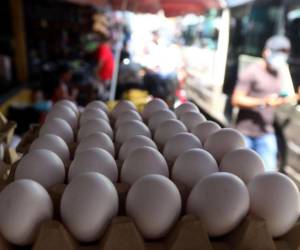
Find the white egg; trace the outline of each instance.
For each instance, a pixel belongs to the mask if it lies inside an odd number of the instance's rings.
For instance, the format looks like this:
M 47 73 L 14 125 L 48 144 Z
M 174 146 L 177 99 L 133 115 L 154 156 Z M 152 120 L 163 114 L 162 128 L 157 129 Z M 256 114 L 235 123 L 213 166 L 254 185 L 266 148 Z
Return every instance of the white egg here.
M 204 145 L 204 148 L 212 154 L 218 162 L 220 162 L 226 153 L 227 153 L 233 150 L 241 148 L 245 148 L 246 144 L 245 145 L 245 140 L 242 134 L 238 131 L 233 129 L 227 128 L 218 131 L 210 135 L 207 139 Z
M 114 119 L 118 119 L 117 118 L 121 113 L 131 110 L 136 110 L 136 106 L 130 101 L 126 100 L 122 100 L 120 101 L 119 101 L 112 111 L 111 114 Z
M 234 150 L 226 154 L 223 158 L 220 164 L 220 170 L 224 172 L 228 172 L 236 175 L 242 179 L 246 184 L 252 179 L 256 176 L 261 174 L 265 172 L 264 167 L 264 163 L 260 156 L 254 151 L 250 149 L 244 148 L 246 149 L 240 149 Z
M 198 124 L 192 131 L 193 134 L 198 137 L 203 144 L 204 144 L 209 136 L 214 133 L 221 129 L 221 128 L 217 123 L 210 121 L 205 121 L 205 122 Z
M 121 181 L 128 184 L 132 185 L 135 181 L 144 176 L 151 174 L 159 174 L 168 177 L 169 173 L 168 166 L 163 156 L 158 151 L 153 148 L 149 147 L 142 147 L 133 151 L 124 162 L 121 169 Z
M 51 151 L 57 154 L 61 159 L 66 167 L 69 165 L 70 161 L 70 152 L 68 147 L 64 140 L 58 136 L 53 134 L 44 134 L 34 140 L 30 147 L 30 152 L 31 150 L 42 149 L 46 149 Z
M 120 145 L 121 145 L 126 141 L 132 137 L 138 135 L 143 135 L 150 138 L 151 137 L 151 133 L 147 126 L 143 123 L 140 121 L 133 120 L 131 121 L 130 121 L 122 123 L 122 126 L 119 127 L 116 132 L 116 142 Z
M 204 115 L 198 112 L 192 111 L 188 111 L 190 112 L 186 112 L 180 115 L 179 119 L 183 122 L 189 131 L 191 131 L 198 125 L 206 121 L 206 119 Z
M 14 177 L 15 180 L 22 179 L 31 179 L 39 183 L 47 189 L 48 189 L 57 184 L 63 183 L 65 178 L 65 169 L 64 165 L 62 161 L 56 154 L 51 151 L 44 149 L 36 149 L 38 150 L 33 150 L 26 154 L 19 162 L 16 169 Z
M 77 154 L 88 149 L 93 148 L 100 148 L 106 150 L 113 156 L 115 155 L 115 152 L 114 145 L 110 137 L 106 134 L 102 132 L 96 132 L 82 139 L 78 145 L 76 149 L 75 154 Z
M 90 108 L 86 110 L 81 114 L 80 119 L 80 126 L 86 122 L 92 119 L 101 119 L 106 120 L 109 124 L 109 119 L 107 114 L 102 110 L 100 109 Z
M 179 155 L 189 150 L 189 149 L 198 148 L 202 148 L 202 144 L 198 138 L 192 134 L 185 132 L 181 133 L 179 133 L 174 136 L 167 141 L 165 145 L 163 150 L 163 154 L 169 165 L 172 165 L 175 161 Z
M 98 132 L 102 132 L 106 134 L 111 138 L 113 138 L 113 133 L 112 129 L 106 120 L 100 119 L 92 119 L 87 122 L 83 123 L 78 132 L 77 138 L 79 142 L 84 138 L 90 136 L 90 135 Z
M 192 149 L 185 152 L 178 157 L 175 162 L 173 166 L 172 173 L 172 179 L 175 183 L 184 184 L 188 189 L 192 189 L 196 184 L 197 182 L 210 175 L 219 171 L 218 166 L 216 161 L 212 155 L 206 151 L 202 149 Z
M 55 103 L 55 105 L 65 105 L 72 109 L 75 113 L 78 118 L 80 114 L 80 113 L 78 108 L 76 104 L 73 102 L 69 100 L 64 99 L 66 100 L 61 100 Z
M 133 184 L 128 193 L 126 201 L 126 212 L 128 216 L 132 217 L 138 229 L 144 237 L 144 238 L 154 240 L 164 237 L 174 225 L 178 219 L 181 211 L 181 196 L 176 186 L 166 177 L 159 175 L 149 175 L 141 178 Z
M 53 119 L 48 121 L 44 123 L 40 129 L 39 134 L 41 136 L 47 134 L 53 134 L 58 136 L 61 138 L 69 145 L 73 142 L 74 142 L 74 134 L 72 129 L 68 123 L 64 120 L 59 118 L 55 118 Z
M 85 109 L 86 110 L 92 108 L 103 110 L 104 112 L 108 114 L 109 112 L 109 110 L 107 106 L 104 102 L 98 100 L 94 100 L 96 101 L 93 101 L 89 103 L 88 104 Z
M 249 210 L 250 201 L 247 188 L 243 182 L 237 176 L 227 173 L 215 173 L 206 177 L 195 185 L 189 196 L 187 204 L 187 209 L 188 213 L 195 214 L 200 219 L 209 235 L 213 237 L 217 236 L 221 236 L 231 232 L 234 228 L 238 226 L 247 214 Z
M 156 112 L 161 110 L 165 110 L 169 109 L 169 108 L 166 102 L 163 100 L 159 98 L 155 98 L 153 99 L 145 105 L 142 115 L 145 120 L 147 120 Z
M 278 237 L 288 232 L 298 220 L 300 212 L 300 207 L 299 190 L 292 180 L 283 174 L 274 172 L 269 172 L 255 177 L 250 181 L 248 186 L 250 197 L 250 212 L 264 219 L 265 219 L 269 233 L 274 237 Z
M 0 231 L 6 240 L 15 245 L 28 245 L 33 243 L 37 236 L 40 227 L 43 222 L 52 219 L 53 213 L 53 205 L 50 197 L 46 190 L 41 185 L 34 181 L 30 180 L 19 180 L 11 183 L 2 190 L 0 194 Z
M 179 106 L 174 110 L 177 116 L 178 117 L 179 117 L 184 113 L 192 111 L 196 112 L 200 112 L 199 111 L 198 107 L 193 103 L 191 102 L 187 102 L 185 103 L 184 103 Z
M 155 143 L 149 138 L 145 136 L 141 135 L 137 135 L 137 136 L 132 137 L 124 143 L 122 145 L 119 152 L 119 160 L 122 162 L 135 150 L 144 146 L 152 147 L 153 148 L 157 150 L 157 147 Z
M 133 110 L 129 110 L 129 111 L 124 112 L 119 115 L 115 123 L 115 127 L 116 129 L 123 123 L 129 121 L 135 120 L 142 121 L 142 119 L 140 115 L 137 111 Z
M 116 182 L 118 177 L 118 169 L 115 161 L 113 157 L 106 150 L 98 148 L 90 148 L 75 155 L 75 157 L 70 166 L 68 177 L 68 181 L 70 182 L 76 177 L 84 173 L 91 172 L 97 172 L 103 174 L 113 182 Z
M 70 125 L 74 132 L 75 130 L 76 132 L 78 125 L 78 118 L 75 112 L 70 108 L 64 105 L 62 105 L 56 104 L 58 105 L 54 105 L 53 107 L 47 115 L 46 118 L 46 122 L 55 118 L 60 118 L 64 120 Z
M 164 146 L 167 141 L 174 136 L 179 133 L 183 132 L 187 132 L 187 130 L 184 124 L 180 121 L 174 119 L 172 120 L 168 120 L 160 124 L 156 130 L 154 135 L 154 139 L 160 149 L 163 149 Z
M 168 120 L 175 119 L 177 118 L 175 113 L 172 111 L 168 109 L 164 109 L 166 110 L 161 110 L 154 113 L 150 118 L 148 122 L 148 125 L 151 131 L 153 132 L 158 128 L 160 124 Z
M 62 196 L 60 207 L 61 216 L 63 222 L 72 234 L 78 241 L 85 242 L 91 242 L 97 240 L 101 237 L 113 218 L 118 214 L 118 195 L 114 186 L 110 180 L 103 175 L 95 172 L 83 174 L 74 179 L 71 183 L 68 184 Z

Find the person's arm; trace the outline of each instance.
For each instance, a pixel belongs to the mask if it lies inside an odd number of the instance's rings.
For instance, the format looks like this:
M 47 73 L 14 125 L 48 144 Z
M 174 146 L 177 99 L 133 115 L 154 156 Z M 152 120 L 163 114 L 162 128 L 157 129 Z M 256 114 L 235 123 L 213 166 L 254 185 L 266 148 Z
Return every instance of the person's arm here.
M 298 89 L 296 93 L 292 95 L 286 96 L 288 97 L 283 97 L 284 103 L 295 103 L 300 101 L 300 87 L 298 87 Z
M 233 95 L 232 98 L 232 105 L 239 108 L 250 108 L 248 109 L 259 107 L 270 106 L 275 107 L 279 106 L 288 102 L 287 98 L 278 97 L 278 95 L 274 94 L 263 98 L 259 98 L 247 96 L 247 93 L 241 90 L 235 90 Z
M 234 107 L 243 108 L 254 108 L 267 105 L 267 102 L 265 98 L 261 98 L 251 97 L 247 95 L 246 91 L 236 89 L 233 94 L 232 99 L 232 104 Z

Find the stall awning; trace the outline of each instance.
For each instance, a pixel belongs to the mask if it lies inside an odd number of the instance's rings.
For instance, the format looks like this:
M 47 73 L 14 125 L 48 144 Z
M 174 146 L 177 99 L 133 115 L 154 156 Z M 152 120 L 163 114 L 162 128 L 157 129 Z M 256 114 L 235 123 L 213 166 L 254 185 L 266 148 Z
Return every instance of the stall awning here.
M 110 6 L 116 10 L 126 10 L 131 11 L 137 13 L 156 13 L 160 10 L 163 10 L 166 16 L 170 17 L 184 15 L 190 13 L 200 14 L 212 8 L 221 8 L 223 1 L 219 0 L 67 0 L 80 4 L 84 4 L 98 6 Z

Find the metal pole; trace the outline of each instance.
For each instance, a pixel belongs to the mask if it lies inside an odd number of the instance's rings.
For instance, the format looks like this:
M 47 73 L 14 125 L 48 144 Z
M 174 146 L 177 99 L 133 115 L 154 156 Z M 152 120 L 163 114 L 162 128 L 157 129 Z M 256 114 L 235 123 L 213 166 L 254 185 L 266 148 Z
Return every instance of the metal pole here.
M 120 38 L 116 46 L 116 51 L 115 55 L 114 68 L 113 76 L 110 89 L 110 93 L 109 100 L 111 101 L 115 100 L 116 89 L 118 81 L 119 68 L 119 64 L 120 58 L 123 42 L 123 34 L 121 34 Z
M 116 46 L 115 60 L 114 63 L 115 67 L 114 68 L 113 76 L 111 84 L 109 100 L 111 101 L 115 100 L 116 90 L 117 85 L 118 81 L 119 68 L 121 51 L 122 50 L 123 42 L 124 36 L 123 38 L 123 33 L 120 34 L 119 40 Z M 124 0 L 122 2 L 122 6 L 121 6 L 123 13 L 127 8 L 128 4 L 128 0 Z M 125 14 L 122 15 L 125 16 Z

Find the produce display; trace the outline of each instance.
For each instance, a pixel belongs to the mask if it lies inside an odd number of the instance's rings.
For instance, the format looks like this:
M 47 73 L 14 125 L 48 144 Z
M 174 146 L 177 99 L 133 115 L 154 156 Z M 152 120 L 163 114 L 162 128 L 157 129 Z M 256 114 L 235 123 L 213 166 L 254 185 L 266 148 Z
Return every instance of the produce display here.
M 100 101 L 93 101 L 81 110 L 72 102 L 64 100 L 55 104 L 36 134 L 28 144 L 28 149 L 19 161 L 11 167 L 9 178 L 0 185 L 0 250 L 12 249 L 57 250 L 93 249 L 108 250 L 201 250 L 237 250 L 250 249 L 291 250 L 300 248 L 300 198 L 298 189 L 291 179 L 280 173 L 264 173 L 264 164 L 259 155 L 246 147 L 243 136 L 236 130 L 229 128 L 221 128 L 218 124 L 207 120 L 195 104 L 188 102 L 181 105 L 172 111 L 162 99 L 153 98 L 140 114 L 131 101 L 121 101 L 110 111 L 106 104 Z

